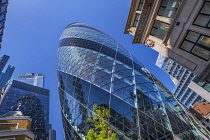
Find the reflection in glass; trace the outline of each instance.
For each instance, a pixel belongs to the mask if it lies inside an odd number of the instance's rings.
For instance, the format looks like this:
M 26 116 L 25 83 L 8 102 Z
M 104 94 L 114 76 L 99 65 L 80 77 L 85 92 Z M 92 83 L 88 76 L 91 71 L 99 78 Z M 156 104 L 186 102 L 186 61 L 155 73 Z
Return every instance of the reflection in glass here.
M 191 125 L 189 121 L 185 119 L 187 117 L 179 104 L 175 100 L 172 95 L 150 72 L 127 51 L 118 43 L 107 35 L 88 25 L 80 23 L 74 23 L 67 26 L 62 35 L 59 44 L 57 54 L 57 68 L 59 94 L 62 116 L 65 135 L 66 140 L 79 140 L 84 139 L 90 127 L 90 123 L 87 118 L 93 113 L 92 108 L 94 105 L 101 106 L 110 110 L 110 119 L 107 123 L 112 127 L 120 140 L 154 139 L 175 139 L 175 136 L 181 139 L 187 139 L 191 138 L 200 140 L 200 137 Z M 160 31 L 159 34 L 164 33 L 165 29 L 160 29 L 161 24 L 161 28 L 167 27 L 167 26 L 161 23 L 158 27 Z M 92 64 L 90 60 L 93 55 L 95 60 Z M 103 36 L 104 40 L 100 40 Z M 108 44 L 116 44 L 114 45 L 106 45 Z
M 201 36 L 198 42 L 198 43 L 203 45 L 209 48 L 210 48 L 210 37 L 205 36 Z
M 196 26 L 200 26 L 206 28 L 208 28 L 209 30 L 210 26 L 209 23 L 210 25 L 210 2 L 204 2 L 203 6 L 200 11 L 193 24 L 198 25 Z
M 210 58 L 210 37 L 191 31 L 188 31 L 187 35 L 186 35 L 185 39 L 181 45 L 180 48 L 192 54 L 197 55 L 195 56 L 202 58 L 200 59 L 209 60 Z
M 210 57 L 210 51 L 204 49 L 197 46 L 196 45 L 192 51 L 193 53 L 199 56 L 208 60 Z

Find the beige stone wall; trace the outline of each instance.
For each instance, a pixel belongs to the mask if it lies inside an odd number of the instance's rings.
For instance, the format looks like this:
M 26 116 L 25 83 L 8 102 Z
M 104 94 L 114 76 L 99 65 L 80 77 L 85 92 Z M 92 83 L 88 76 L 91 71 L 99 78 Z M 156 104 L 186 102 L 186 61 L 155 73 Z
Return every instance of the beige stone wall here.
M 17 125 L 13 124 L 9 124 L 11 123 L 17 123 L 18 124 L 18 130 L 19 129 L 25 129 L 30 130 L 31 126 L 31 121 L 27 119 L 22 119 L 24 120 L 19 119 L 17 120 L 14 119 L 10 120 L 0 120 L 0 123 L 6 123 L 4 125 L 0 125 L 0 130 L 15 129 L 17 129 L 16 126 L 17 128 Z M 8 124 L 6 124 L 7 122 Z
M 204 81 L 206 80 L 210 82 L 210 61 L 206 61 L 179 48 L 185 37 L 188 31 L 189 30 L 193 31 L 210 36 L 210 30 L 192 25 L 201 8 L 205 0 L 187 0 L 182 1 L 176 14 L 176 16 L 173 20 L 165 17 L 157 16 L 157 11 L 159 10 L 160 2 L 159 0 L 154 0 L 151 5 L 153 9 L 148 13 L 146 21 L 138 22 L 141 23 L 146 23 L 146 26 L 138 25 L 138 27 L 134 29 L 129 23 L 133 23 L 134 17 L 135 10 L 133 9 L 135 4 L 138 5 L 137 1 L 133 0 L 130 11 L 129 16 L 126 26 L 126 30 L 130 29 L 130 34 L 134 35 L 133 43 L 138 43 L 140 42 L 147 45 L 153 49 L 167 57 L 168 57 L 186 68 L 191 71 L 197 76 L 199 81 Z M 153 26 L 154 20 L 158 20 L 170 24 L 170 28 L 166 36 L 163 40 L 157 38 L 151 35 L 150 34 L 152 26 Z M 145 17 L 141 17 L 140 20 L 142 19 Z M 142 12 L 144 14 L 144 8 Z M 144 16 L 146 15 L 141 15 Z M 127 33 L 129 32 L 124 32 Z M 143 31 L 143 36 L 142 34 Z
M 0 136 L 0 139 L 4 139 L 15 138 L 15 140 L 26 140 L 27 137 L 29 140 L 33 140 L 33 139 L 25 135 L 11 135 L 9 136 Z

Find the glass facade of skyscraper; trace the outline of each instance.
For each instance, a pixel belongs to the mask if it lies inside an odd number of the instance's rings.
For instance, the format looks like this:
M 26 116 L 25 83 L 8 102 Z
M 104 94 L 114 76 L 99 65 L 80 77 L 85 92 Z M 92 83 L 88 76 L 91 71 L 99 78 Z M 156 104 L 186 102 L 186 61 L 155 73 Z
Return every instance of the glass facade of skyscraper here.
M 44 87 L 44 75 L 42 74 L 26 73 L 24 74 L 19 76 L 15 78 L 15 80 L 30 84 L 31 85 L 37 86 L 40 87 Z
M 2 38 L 3 36 L 4 26 L 6 18 L 7 8 L 8 4 L 8 0 L 0 0 L 0 47 L 1 49 Z
M 201 139 L 190 123 L 188 118 L 182 108 L 175 100 L 170 92 L 136 59 L 132 55 L 113 39 L 104 33 L 88 25 L 79 23 L 74 23 L 67 26 L 60 38 L 59 45 L 57 52 L 57 68 L 60 102 L 65 136 L 66 140 L 77 140 L 84 139 L 90 127 L 88 119 L 92 112 L 92 107 L 95 105 L 104 107 L 110 110 L 109 124 L 114 130 L 120 140 L 136 140 L 140 139 L 145 140 L 151 140 L 160 139 L 164 140 L 168 139 Z
M 31 130 L 35 135 L 35 140 L 48 140 L 49 134 L 49 90 L 36 86 L 35 86 L 15 80 L 13 80 L 13 81 L 7 84 L 3 89 L 4 94 L 5 94 L 2 102 L 0 108 L 0 116 L 10 111 L 20 111 L 22 112 L 24 116 L 30 116 L 32 120 L 32 123 Z
M 0 82 L 0 88 L 4 87 L 6 84 L 10 79 L 15 69 L 15 67 L 10 65 L 9 65 L 4 73 L 1 73 Z
M 10 57 L 6 55 L 2 55 L 4 56 L 0 57 L 0 72 L 2 72 Z

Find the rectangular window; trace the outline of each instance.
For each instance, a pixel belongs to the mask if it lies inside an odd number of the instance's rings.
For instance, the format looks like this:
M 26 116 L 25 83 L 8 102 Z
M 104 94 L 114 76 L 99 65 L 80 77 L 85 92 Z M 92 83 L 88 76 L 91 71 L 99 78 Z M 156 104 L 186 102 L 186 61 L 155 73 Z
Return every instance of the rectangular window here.
M 4 19 L 5 17 L 5 15 L 1 15 L 0 17 L 0 21 Z
M 2 2 L 1 0 L 2 4 L 7 2 L 7 0 L 2 0 Z
M 188 32 L 185 38 L 180 47 L 181 49 L 186 51 L 204 60 L 208 61 L 210 58 L 210 37 L 205 35 L 200 34 L 192 31 L 188 31 Z
M 1 13 L 6 11 L 6 6 L 2 6 L 4 7 L 1 7 Z
M 196 18 L 193 24 L 199 26 L 209 29 L 210 29 L 210 2 L 204 2 L 204 3 L 200 11 L 199 12 L 199 13 Z
M 140 14 L 136 14 L 135 21 L 134 20 L 134 25 L 132 26 L 137 27 L 140 19 Z
M 159 16 L 161 16 L 173 19 L 175 17 L 177 9 L 178 9 L 180 2 L 180 0 L 162 0 L 158 13 Z
M 142 11 L 143 4 L 144 4 L 143 0 L 141 0 L 138 7 L 137 11 Z
M 163 40 L 165 37 L 169 29 L 170 25 L 166 23 L 156 20 L 155 21 L 154 23 L 150 34 L 158 38 Z

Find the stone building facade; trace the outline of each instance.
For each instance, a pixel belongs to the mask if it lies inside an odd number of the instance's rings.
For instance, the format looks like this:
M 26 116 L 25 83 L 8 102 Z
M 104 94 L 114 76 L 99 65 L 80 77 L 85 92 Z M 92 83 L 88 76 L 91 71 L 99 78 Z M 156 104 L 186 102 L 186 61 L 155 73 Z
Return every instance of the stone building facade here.
M 169 58 L 183 66 L 194 73 L 198 77 L 196 81 L 210 81 L 210 0 L 132 0 L 128 17 L 124 33 L 127 34 L 132 34 L 134 38 L 132 43 L 140 43 L 145 44 L 165 56 Z

